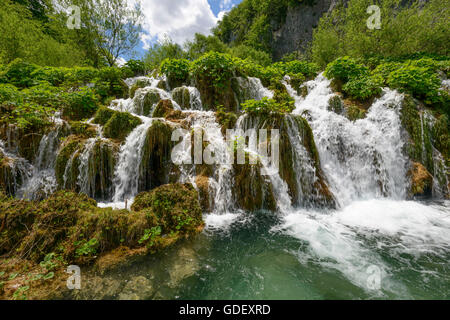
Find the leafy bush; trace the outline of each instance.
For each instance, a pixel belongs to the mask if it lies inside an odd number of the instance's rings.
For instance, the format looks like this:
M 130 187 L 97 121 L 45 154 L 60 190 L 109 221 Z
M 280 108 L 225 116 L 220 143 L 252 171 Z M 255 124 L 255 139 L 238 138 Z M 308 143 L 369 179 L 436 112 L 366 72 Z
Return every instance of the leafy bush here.
M 357 100 L 366 100 L 374 96 L 381 94 L 382 90 L 381 91 L 381 86 L 383 82 L 382 78 L 379 76 L 366 76 L 353 78 L 349 81 L 343 86 L 343 91 L 347 94 L 353 98 Z
M 294 103 L 288 102 L 278 102 L 273 99 L 269 99 L 265 97 L 261 100 L 248 100 L 242 104 L 242 108 L 244 112 L 258 115 L 274 113 L 291 113 L 294 108 Z
M 16 59 L 7 66 L 3 72 L 3 79 L 9 83 L 22 88 L 32 86 L 34 82 L 33 81 L 32 74 L 38 67 L 32 64 L 26 62 L 21 59 Z
M 160 69 L 161 72 L 166 75 L 170 83 L 175 85 L 186 81 L 189 75 L 190 67 L 191 63 L 185 59 L 165 59 L 162 63 Z
M 125 65 L 125 67 L 130 69 L 133 72 L 134 76 L 140 75 L 144 75 L 145 73 L 145 65 L 143 61 L 139 60 L 129 60 Z
M 299 60 L 293 60 L 295 61 L 283 62 L 279 62 L 274 64 L 273 67 L 281 69 L 286 74 L 302 74 L 308 77 L 313 77 L 318 74 L 316 73 L 320 70 L 317 64 Z
M 192 71 L 195 76 L 199 79 L 203 79 L 207 81 L 211 81 L 212 85 L 218 88 L 224 87 L 228 81 L 232 78 L 236 69 L 235 61 L 231 55 L 214 52 L 211 52 L 204 55 L 197 60 L 193 62 L 192 67 Z
M 368 68 L 361 64 L 357 63 L 355 59 L 346 56 L 337 59 L 329 64 L 328 65 L 325 70 L 325 76 L 330 79 L 335 79 L 344 82 L 344 83 L 355 77 L 359 77 L 368 74 Z
M 0 104 L 7 103 L 14 103 L 20 100 L 21 96 L 21 92 L 18 89 L 18 88 L 13 85 L 9 84 L 0 84 Z
M 392 88 L 398 89 L 403 92 L 407 92 L 412 94 L 416 97 L 425 101 L 425 103 L 430 104 L 440 101 L 439 90 L 441 81 L 436 74 L 430 71 L 430 69 L 426 67 L 422 67 L 411 65 L 405 65 L 405 66 L 390 73 L 387 80 L 388 85 Z
M 77 91 L 67 93 L 64 95 L 65 103 L 63 114 L 66 117 L 72 120 L 80 120 L 88 118 L 92 116 L 97 110 L 99 101 L 94 89 L 86 87 L 82 87 Z

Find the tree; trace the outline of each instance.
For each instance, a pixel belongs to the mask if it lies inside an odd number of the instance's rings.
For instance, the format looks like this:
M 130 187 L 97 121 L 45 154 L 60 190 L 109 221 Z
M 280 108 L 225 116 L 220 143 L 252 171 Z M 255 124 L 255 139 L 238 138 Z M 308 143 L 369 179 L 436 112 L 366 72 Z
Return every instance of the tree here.
M 152 44 L 145 56 L 144 60 L 147 70 L 153 70 L 158 68 L 162 61 L 167 58 L 176 59 L 186 58 L 186 54 L 181 47 L 181 46 L 175 43 L 170 39 L 170 38 L 166 37 L 156 43 Z
M 113 66 L 121 55 L 134 49 L 138 44 L 140 40 L 140 34 L 142 31 L 142 24 L 143 12 L 142 14 L 140 3 L 136 2 L 133 6 L 129 5 L 126 0 L 92 0 L 93 7 L 91 8 L 92 12 L 93 25 L 95 25 L 96 37 L 95 42 L 101 54 L 107 61 L 110 66 Z
M 197 33 L 196 33 L 193 41 L 187 41 L 184 45 L 189 59 L 194 60 L 198 58 L 204 54 L 211 51 L 223 53 L 226 53 L 228 50 L 227 46 L 216 36 L 207 36 Z

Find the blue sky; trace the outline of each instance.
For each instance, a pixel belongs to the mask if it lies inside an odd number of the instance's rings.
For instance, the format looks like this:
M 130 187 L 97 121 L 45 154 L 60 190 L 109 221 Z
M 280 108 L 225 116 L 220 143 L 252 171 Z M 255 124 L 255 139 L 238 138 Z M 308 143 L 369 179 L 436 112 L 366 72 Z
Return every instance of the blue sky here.
M 191 40 L 196 32 L 208 34 L 211 28 L 215 26 L 217 22 L 224 13 L 228 11 L 235 5 L 239 4 L 243 0 L 141 0 L 143 11 L 145 16 L 144 23 L 145 34 L 142 35 L 140 46 L 136 49 L 138 57 L 143 56 L 148 46 L 162 38 L 167 36 L 177 43 L 182 44 L 187 40 Z M 135 0 L 129 0 L 131 4 Z

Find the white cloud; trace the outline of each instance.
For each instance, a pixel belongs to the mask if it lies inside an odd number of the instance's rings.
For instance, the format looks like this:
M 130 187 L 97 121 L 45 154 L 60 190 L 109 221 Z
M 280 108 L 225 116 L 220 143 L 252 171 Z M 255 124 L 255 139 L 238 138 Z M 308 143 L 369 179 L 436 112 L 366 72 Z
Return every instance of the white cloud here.
M 212 27 L 216 25 L 218 19 L 213 13 L 207 0 L 142 0 L 141 2 L 143 11 L 145 16 L 144 23 L 144 29 L 147 33 L 140 37 L 144 43 L 144 48 L 148 48 L 149 44 L 157 38 L 161 39 L 166 35 L 178 44 L 182 44 L 187 40 L 192 39 L 195 33 L 209 34 Z M 230 0 L 223 0 L 227 4 Z M 134 0 L 128 0 L 131 2 Z

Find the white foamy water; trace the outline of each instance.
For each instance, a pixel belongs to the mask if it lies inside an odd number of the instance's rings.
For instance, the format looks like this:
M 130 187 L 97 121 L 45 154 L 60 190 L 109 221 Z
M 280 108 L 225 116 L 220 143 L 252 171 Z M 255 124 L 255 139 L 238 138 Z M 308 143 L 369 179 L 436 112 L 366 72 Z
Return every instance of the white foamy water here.
M 404 141 L 401 134 L 401 125 L 399 113 L 403 96 L 395 91 L 385 89 L 381 98 L 377 99 L 369 109 L 365 118 L 357 121 L 350 121 L 345 117 L 327 109 L 329 99 L 334 96 L 330 88 L 330 81 L 320 75 L 314 80 L 310 81 L 306 84 L 310 93 L 304 98 L 298 97 L 292 88 L 287 84 L 287 89 L 296 100 L 296 108 L 293 113 L 306 116 L 313 131 L 316 145 L 319 153 L 322 168 L 340 205 L 344 206 L 356 200 L 388 197 L 398 199 L 404 199 L 408 185 L 406 178 L 408 160 L 403 153 Z
M 374 266 L 382 272 L 381 286 L 385 292 L 393 292 L 406 298 L 408 294 L 405 288 L 392 278 L 392 274 L 397 270 L 391 263 L 396 260 L 408 266 L 408 262 L 425 255 L 445 258 L 450 250 L 450 212 L 448 202 L 441 206 L 428 206 L 420 203 L 409 201 L 379 200 L 374 199 L 363 201 L 356 201 L 340 210 L 325 214 L 323 212 L 301 211 L 287 215 L 282 225 L 273 229 L 281 231 L 302 241 L 307 246 L 299 248 L 298 257 L 301 263 L 316 263 L 328 268 L 339 271 L 354 284 L 366 290 L 371 290 L 367 283 L 368 279 L 368 268 Z M 429 276 L 429 270 L 419 270 L 425 276 Z M 405 260 L 405 254 L 412 257 Z M 380 290 L 377 295 L 384 295 Z M 387 262 L 386 255 L 389 257 Z

